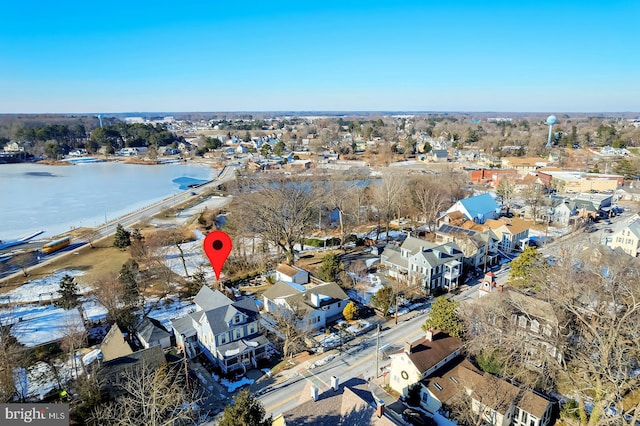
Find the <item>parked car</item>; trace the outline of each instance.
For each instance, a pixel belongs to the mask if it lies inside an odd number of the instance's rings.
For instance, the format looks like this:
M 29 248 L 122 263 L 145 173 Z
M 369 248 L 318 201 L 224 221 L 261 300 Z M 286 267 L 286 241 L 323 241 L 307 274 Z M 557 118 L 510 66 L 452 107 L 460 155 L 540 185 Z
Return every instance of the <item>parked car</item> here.
M 437 424 L 431 419 L 426 416 L 415 410 L 407 408 L 403 411 L 402 416 L 403 420 L 407 422 L 412 425 L 421 426 L 429 426 Z

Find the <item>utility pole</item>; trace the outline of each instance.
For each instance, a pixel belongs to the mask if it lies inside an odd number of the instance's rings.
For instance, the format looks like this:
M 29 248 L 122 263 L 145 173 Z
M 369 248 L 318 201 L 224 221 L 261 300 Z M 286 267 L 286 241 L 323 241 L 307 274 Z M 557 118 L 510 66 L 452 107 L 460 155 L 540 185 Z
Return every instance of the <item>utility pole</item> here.
M 488 248 L 490 241 L 491 238 L 489 232 L 487 232 L 487 239 L 485 247 L 484 265 L 484 269 L 483 272 L 486 273 L 487 267 Z
M 187 346 L 186 337 L 183 333 L 182 335 L 183 345 L 184 345 L 183 350 L 184 367 L 185 373 L 185 381 L 187 393 L 189 392 L 189 384 L 188 371 L 187 356 L 186 352 L 187 350 Z
M 378 378 L 379 376 L 379 358 L 380 338 L 380 324 L 378 324 L 377 327 L 376 349 L 376 370 L 375 377 Z

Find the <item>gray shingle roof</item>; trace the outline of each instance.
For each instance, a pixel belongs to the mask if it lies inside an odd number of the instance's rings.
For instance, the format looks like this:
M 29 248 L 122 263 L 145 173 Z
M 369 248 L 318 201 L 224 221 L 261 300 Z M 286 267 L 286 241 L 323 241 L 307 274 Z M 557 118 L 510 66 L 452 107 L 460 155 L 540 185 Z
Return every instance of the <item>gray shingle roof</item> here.
M 193 321 L 190 315 L 186 315 L 186 316 L 175 319 L 171 321 L 172 327 L 178 333 L 176 334 L 184 335 L 188 337 L 192 336 L 196 334 L 196 330 L 193 326 Z
M 170 336 L 170 333 L 164 329 L 160 322 L 152 318 L 147 317 L 142 320 L 141 323 L 136 326 L 136 331 L 139 337 L 147 343 L 150 344 Z
M 231 299 L 230 299 L 219 291 L 215 291 L 205 285 L 200 290 L 196 296 L 195 295 L 194 301 L 201 309 L 205 311 L 222 306 L 232 303 Z

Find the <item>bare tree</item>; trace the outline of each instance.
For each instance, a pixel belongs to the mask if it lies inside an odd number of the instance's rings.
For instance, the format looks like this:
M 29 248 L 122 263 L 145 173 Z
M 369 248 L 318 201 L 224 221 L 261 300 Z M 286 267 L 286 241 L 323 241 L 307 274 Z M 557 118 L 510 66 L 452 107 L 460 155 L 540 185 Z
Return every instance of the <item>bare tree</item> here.
M 340 234 L 340 242 L 342 248 L 348 236 L 355 226 L 358 215 L 359 205 L 354 202 L 358 195 L 359 190 L 357 182 L 344 179 L 344 176 L 338 176 L 337 179 L 329 180 L 326 184 L 325 191 L 325 202 L 327 207 L 331 210 L 336 210 L 338 215 Z
M 112 401 L 95 407 L 88 420 L 88 424 L 95 425 L 145 425 L 156 426 L 182 424 L 190 424 L 199 416 L 196 407 L 197 399 L 185 393 L 182 374 L 165 366 L 154 370 L 143 364 L 140 367 L 125 371 L 116 386 L 120 394 Z
M 79 233 L 79 237 L 84 239 L 87 240 L 88 244 L 89 244 L 90 248 L 94 249 L 94 242 L 98 239 L 100 238 L 100 233 L 94 228 L 85 228 Z
M 468 173 L 460 169 L 455 169 L 451 167 L 447 167 L 438 175 L 442 182 L 446 184 L 447 192 L 450 198 L 450 202 L 453 203 L 468 196 L 469 192 L 467 186 L 469 178 Z
M 537 222 L 540 217 L 544 207 L 544 190 L 542 186 L 534 182 L 525 188 L 522 194 L 525 200 L 526 205 L 530 210 L 532 219 Z
M 18 395 L 21 400 L 27 390 L 20 388 L 22 380 L 15 380 L 16 376 L 16 371 L 23 371 L 21 368 L 24 361 L 24 351 L 22 347 L 10 333 L 11 324 L 8 319 L 17 317 L 12 314 L 8 314 L 0 318 L 0 358 L 2 361 L 0 364 L 0 402 L 9 402 L 14 396 Z
M 76 351 L 84 346 L 87 337 L 85 328 L 78 320 L 75 316 L 67 315 L 64 322 L 63 329 L 63 337 L 61 343 L 61 349 L 68 353 L 69 358 L 72 360 L 73 370 L 72 376 L 75 377 L 79 376 L 77 362 Z M 83 372 L 84 372 L 84 364 L 81 360 L 80 364 Z
M 490 374 L 486 374 L 471 372 L 467 374 L 475 376 L 475 383 L 467 383 L 463 380 L 457 386 L 457 391 L 456 396 L 448 407 L 451 411 L 458 424 L 467 425 L 479 426 L 487 424 L 502 424 L 499 420 L 499 416 L 506 414 L 516 399 L 519 391 L 517 387 L 501 379 Z
M 497 197 L 503 207 L 506 207 L 506 212 L 509 213 L 513 200 L 515 196 L 515 186 L 512 181 L 509 177 L 505 176 L 499 182 L 496 188 Z
M 578 403 L 578 423 L 582 425 L 633 424 L 640 414 L 636 403 L 630 404 L 632 394 L 640 390 L 640 378 L 632 373 L 639 367 L 640 349 L 636 339 L 640 333 L 640 297 L 638 260 L 611 252 L 605 248 L 587 251 L 565 248 L 552 267 L 546 264 L 535 266 L 538 292 L 535 298 L 511 298 L 508 302 L 493 294 L 484 298 L 495 302 L 485 306 L 467 304 L 468 311 L 463 312 L 469 338 L 469 352 L 478 355 L 489 349 L 502 367 L 502 374 L 528 384 L 553 390 L 559 381 L 571 387 L 569 393 L 575 396 Z M 556 324 L 540 321 L 540 315 L 545 311 L 557 317 Z
M 399 174 L 386 173 L 380 182 L 372 186 L 372 192 L 374 204 L 378 210 L 379 217 L 384 220 L 387 237 L 389 241 L 389 236 L 390 222 L 397 214 L 405 198 L 406 182 L 405 178 Z
M 156 231 L 153 238 L 156 239 L 160 247 L 175 247 L 178 251 L 185 275 L 185 277 L 190 277 L 186 262 L 184 250 L 181 244 L 193 239 L 193 235 L 183 227 L 171 228 L 161 229 Z M 166 258 L 166 249 L 163 253 L 159 253 L 162 258 Z
M 292 356 L 298 353 L 302 350 L 306 348 L 305 337 L 307 334 L 303 328 L 303 324 L 307 312 L 297 303 L 290 307 L 280 306 L 274 311 L 269 313 L 275 321 L 275 325 L 282 343 L 282 352 L 284 357 Z
M 294 246 L 303 236 L 306 230 L 313 225 L 318 205 L 318 197 L 313 183 L 306 181 L 294 181 L 281 178 L 265 181 L 252 183 L 256 188 L 254 192 L 235 198 L 232 204 L 233 214 L 232 219 L 237 220 L 245 226 L 247 230 L 280 248 L 284 253 L 289 264 L 293 264 L 295 260 L 295 253 Z
M 411 193 L 413 197 L 414 205 L 431 230 L 434 228 L 439 213 L 449 206 L 450 197 L 444 183 L 437 176 L 422 176 L 412 180 L 410 185 Z

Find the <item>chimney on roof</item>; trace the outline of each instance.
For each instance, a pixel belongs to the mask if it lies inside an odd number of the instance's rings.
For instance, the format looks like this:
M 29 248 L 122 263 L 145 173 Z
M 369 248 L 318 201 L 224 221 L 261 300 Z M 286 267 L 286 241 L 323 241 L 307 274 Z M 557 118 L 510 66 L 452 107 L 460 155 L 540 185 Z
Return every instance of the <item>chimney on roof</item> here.
M 404 349 L 407 354 L 411 354 L 412 352 L 412 344 L 409 342 L 405 342 L 404 347 Z
M 378 418 L 380 418 L 384 416 L 385 408 L 385 404 L 383 400 L 377 400 L 376 403 L 376 414 Z
M 430 329 L 426 331 L 426 336 L 425 336 L 427 341 L 433 341 L 433 336 L 434 334 L 432 329 Z
M 318 397 L 318 388 L 315 386 L 311 386 L 311 396 L 313 400 L 313 401 L 317 401 Z
M 335 376 L 331 376 L 331 386 L 334 391 L 338 391 L 339 385 L 339 379 Z
M 320 299 L 318 293 L 314 292 L 312 292 L 310 296 L 310 301 L 312 305 L 313 306 L 317 308 L 320 307 Z

